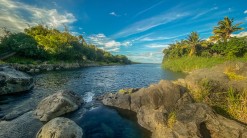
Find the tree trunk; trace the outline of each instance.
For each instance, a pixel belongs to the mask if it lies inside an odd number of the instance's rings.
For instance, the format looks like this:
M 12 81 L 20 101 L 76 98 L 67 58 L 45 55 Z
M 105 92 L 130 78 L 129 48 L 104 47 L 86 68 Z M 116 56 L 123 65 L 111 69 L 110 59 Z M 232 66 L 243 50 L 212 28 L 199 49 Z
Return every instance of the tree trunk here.
M 194 55 L 195 55 L 196 51 L 196 47 L 194 46 L 192 46 L 189 54 L 190 57 Z

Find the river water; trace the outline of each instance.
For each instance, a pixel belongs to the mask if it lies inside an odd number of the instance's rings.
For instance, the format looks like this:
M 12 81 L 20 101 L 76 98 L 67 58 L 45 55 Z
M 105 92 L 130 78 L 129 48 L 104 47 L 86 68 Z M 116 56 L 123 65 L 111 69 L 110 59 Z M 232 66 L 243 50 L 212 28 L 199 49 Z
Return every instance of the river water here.
M 87 104 L 75 112 L 71 113 L 65 116 L 75 121 L 75 122 L 83 128 L 84 134 L 83 138 L 139 138 L 148 137 L 136 123 L 121 116 L 114 110 L 92 101 L 93 97 L 109 92 L 115 92 L 123 88 L 137 88 L 146 87 L 153 83 L 158 83 L 161 79 L 172 80 L 184 77 L 186 74 L 172 72 L 168 70 L 163 69 L 160 64 L 136 64 L 132 65 L 114 66 L 95 67 L 91 67 L 74 70 L 65 71 L 49 72 L 37 75 L 34 76 L 36 81 L 35 86 L 30 92 L 16 95 L 0 96 L 0 117 L 2 117 L 13 112 L 19 112 L 33 110 L 41 99 L 54 93 L 59 90 L 68 89 L 80 94 L 87 103 Z M 35 133 L 28 135 L 33 137 Z

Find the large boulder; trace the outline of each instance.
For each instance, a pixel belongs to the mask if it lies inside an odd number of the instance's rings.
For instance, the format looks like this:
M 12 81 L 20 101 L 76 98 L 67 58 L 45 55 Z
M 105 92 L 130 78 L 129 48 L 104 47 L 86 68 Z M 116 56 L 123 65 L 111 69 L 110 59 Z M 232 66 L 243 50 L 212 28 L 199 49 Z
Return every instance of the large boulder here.
M 246 136 L 247 128 L 243 125 L 225 118 L 213 112 L 212 108 L 205 104 L 199 103 L 195 103 L 185 88 L 179 85 L 173 83 L 169 81 L 162 80 L 157 84 L 152 85 L 147 88 L 143 88 L 133 93 L 111 93 L 104 96 L 102 101 L 105 105 L 119 109 L 119 113 L 120 112 L 128 110 L 136 113 L 137 120 L 140 125 L 148 130 L 152 132 L 152 138 L 162 138 L 166 137 L 173 138 L 196 137 L 209 137 L 216 138 L 220 137 L 224 138 L 237 137 L 242 137 Z
M 82 129 L 73 121 L 69 119 L 61 117 L 60 117 L 53 119 L 44 125 L 39 131 L 36 136 L 36 138 L 82 138 L 83 134 Z
M 49 96 L 44 99 L 39 103 L 35 112 L 36 117 L 42 121 L 48 121 L 56 117 L 73 111 L 78 109 L 79 107 L 83 102 L 81 96 L 71 91 L 64 90 L 66 91 L 61 91 Z
M 21 72 L 9 67 L 0 67 L 0 95 L 15 93 L 19 92 L 23 92 L 29 90 L 34 86 L 34 82 L 32 77 L 25 73 Z

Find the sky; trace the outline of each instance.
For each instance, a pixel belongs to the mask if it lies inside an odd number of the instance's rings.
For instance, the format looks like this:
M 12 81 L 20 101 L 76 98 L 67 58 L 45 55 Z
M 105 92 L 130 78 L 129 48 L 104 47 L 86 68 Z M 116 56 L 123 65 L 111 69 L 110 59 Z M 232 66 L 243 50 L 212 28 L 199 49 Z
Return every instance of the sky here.
M 71 33 L 75 35 L 82 34 L 85 40 L 89 43 L 94 44 L 98 47 L 114 54 L 123 54 L 133 61 L 147 63 L 161 63 L 163 56 L 162 50 L 177 40 L 185 39 L 190 32 L 195 31 L 199 33 L 201 38 L 206 39 L 212 35 L 213 27 L 217 25 L 217 22 L 227 16 L 234 19 L 234 23 L 242 22 L 242 27 L 247 28 L 247 0 L 158 0 L 0 0 L 0 27 L 5 27 L 14 32 L 21 32 L 25 27 L 41 24 L 47 25 L 51 27 L 63 30 L 63 24 L 67 25 Z M 244 30 L 240 32 L 236 32 L 237 35 L 246 35 L 247 31 Z

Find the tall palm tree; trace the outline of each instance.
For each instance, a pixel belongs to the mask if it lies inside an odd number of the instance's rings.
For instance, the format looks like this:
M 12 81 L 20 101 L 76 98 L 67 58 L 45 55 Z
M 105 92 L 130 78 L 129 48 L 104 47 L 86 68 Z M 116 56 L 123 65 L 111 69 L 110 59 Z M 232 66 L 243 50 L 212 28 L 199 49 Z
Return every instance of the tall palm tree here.
M 189 56 L 191 56 L 195 55 L 197 51 L 196 50 L 197 45 L 198 45 L 203 41 L 199 38 L 199 34 L 196 32 L 191 32 L 190 36 L 189 34 L 186 41 L 187 43 L 190 47 L 190 51 Z
M 235 21 L 232 19 L 227 18 L 229 17 L 225 17 L 224 20 L 222 20 L 218 22 L 218 26 L 214 27 L 214 28 L 213 32 L 215 36 L 214 37 L 214 38 L 218 38 L 223 40 L 225 42 L 230 38 L 232 33 L 240 30 L 244 30 L 242 29 L 244 28 L 238 27 L 242 24 L 240 23 L 234 25 L 233 22 Z

